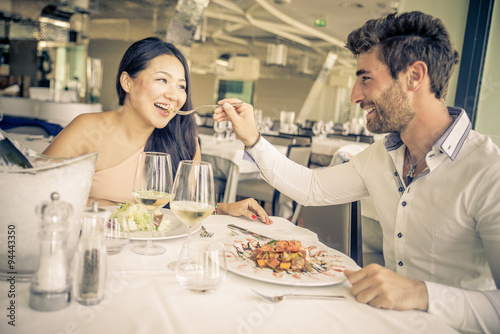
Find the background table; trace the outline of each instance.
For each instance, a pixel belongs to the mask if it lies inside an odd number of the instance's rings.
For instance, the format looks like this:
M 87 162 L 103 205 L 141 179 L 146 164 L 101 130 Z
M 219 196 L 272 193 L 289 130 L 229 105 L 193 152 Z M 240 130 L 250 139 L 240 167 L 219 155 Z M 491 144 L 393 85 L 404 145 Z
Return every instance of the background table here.
M 108 256 L 108 276 L 104 301 L 94 306 L 82 306 L 73 300 L 68 308 L 55 312 L 37 312 L 29 308 L 29 282 L 15 282 L 15 299 L 8 298 L 9 283 L 5 281 L 0 282 L 0 307 L 3 311 L 0 323 L 0 333 L 121 333 L 210 333 L 291 333 L 443 333 L 457 333 L 435 317 L 424 312 L 379 310 L 357 302 L 351 294 L 349 282 L 323 287 L 300 287 L 279 285 L 255 280 L 229 272 L 226 279 L 216 292 L 204 295 L 194 294 L 183 289 L 172 272 L 167 269 L 167 264 L 176 259 L 185 238 L 156 241 L 168 250 L 162 255 L 150 257 L 138 255 L 130 251 L 130 246 L 141 241 L 132 241 L 120 254 Z M 226 225 L 232 223 L 273 237 L 294 238 L 306 241 L 318 240 L 316 235 L 308 230 L 295 226 L 283 218 L 272 217 L 275 223 L 269 226 L 242 218 L 226 216 L 209 216 L 204 223 L 208 231 L 214 232 L 213 240 L 232 235 Z M 341 294 L 347 296 L 347 301 L 309 300 L 286 300 L 278 304 L 271 304 L 262 300 L 252 292 L 252 288 L 262 292 L 273 294 L 290 292 L 324 294 Z M 7 325 L 7 308 L 11 300 L 15 301 L 16 327 Z M 198 232 L 192 237 L 200 238 Z
M 327 166 L 333 164 L 333 160 L 340 152 L 352 155 L 351 157 L 355 155 L 370 145 L 366 143 L 355 142 L 342 139 L 332 138 L 313 137 L 312 141 L 311 150 L 311 163 L 318 166 Z
M 260 173 L 258 167 L 251 161 L 243 159 L 244 151 L 244 144 L 237 139 L 217 141 L 214 136 L 203 134 L 198 134 L 201 145 L 201 152 L 204 153 L 222 157 L 231 160 L 239 166 L 240 178 L 242 175 L 249 174 Z M 282 154 L 286 155 L 288 147 L 284 146 L 274 145 Z

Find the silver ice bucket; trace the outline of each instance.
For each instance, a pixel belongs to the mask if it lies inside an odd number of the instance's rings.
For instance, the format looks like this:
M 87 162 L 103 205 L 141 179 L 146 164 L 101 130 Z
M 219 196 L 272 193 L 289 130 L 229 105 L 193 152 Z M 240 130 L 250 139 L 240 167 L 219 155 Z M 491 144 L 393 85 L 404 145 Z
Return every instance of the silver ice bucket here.
M 71 262 L 76 248 L 81 226 L 81 216 L 86 206 L 93 177 L 97 158 L 97 152 L 70 159 L 50 159 L 40 155 L 12 139 L 15 146 L 32 161 L 34 168 L 23 169 L 10 166 L 0 166 L 0 279 L 15 276 L 17 280 L 29 280 L 33 272 L 37 269 L 39 258 L 39 246 L 38 233 L 41 219 L 36 215 L 35 208 L 42 203 L 50 200 L 50 195 L 54 192 L 59 192 L 61 201 L 69 202 L 73 207 L 73 214 L 70 218 L 69 223 L 67 249 L 67 259 Z M 8 136 L 3 132 L 3 136 Z

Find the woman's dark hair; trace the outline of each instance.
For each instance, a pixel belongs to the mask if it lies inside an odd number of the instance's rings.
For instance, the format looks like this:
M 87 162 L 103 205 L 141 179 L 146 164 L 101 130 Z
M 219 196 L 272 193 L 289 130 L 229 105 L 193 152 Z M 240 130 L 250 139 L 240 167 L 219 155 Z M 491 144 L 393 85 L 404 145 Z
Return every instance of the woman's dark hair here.
M 380 58 L 389 68 L 393 79 L 397 79 L 399 73 L 406 70 L 414 62 L 419 60 L 427 63 L 431 86 L 431 90 L 438 99 L 445 99 L 447 93 L 449 82 L 458 59 L 458 55 L 453 46 L 449 35 L 441 20 L 420 12 L 417 11 L 399 14 L 390 14 L 386 17 L 367 21 L 363 26 L 351 32 L 348 36 L 346 46 L 356 57 L 361 53 L 370 52 L 375 46 L 380 46 Z
M 152 59 L 162 55 L 173 55 L 183 64 L 185 77 L 187 98 L 181 110 L 192 110 L 190 77 L 188 66 L 186 60 L 182 54 L 174 45 L 167 43 L 156 37 L 149 37 L 134 43 L 127 49 L 120 63 L 116 80 L 116 88 L 119 100 L 119 105 L 123 105 L 127 93 L 123 89 L 120 82 L 121 73 L 125 72 L 132 78 L 137 77 L 138 73 L 146 69 Z M 146 144 L 145 151 L 165 152 L 171 155 L 173 174 L 175 176 L 179 162 L 182 160 L 192 160 L 196 152 L 196 141 L 197 129 L 193 114 L 185 116 L 176 116 L 171 119 L 167 126 L 161 129 L 157 128 L 153 131 Z

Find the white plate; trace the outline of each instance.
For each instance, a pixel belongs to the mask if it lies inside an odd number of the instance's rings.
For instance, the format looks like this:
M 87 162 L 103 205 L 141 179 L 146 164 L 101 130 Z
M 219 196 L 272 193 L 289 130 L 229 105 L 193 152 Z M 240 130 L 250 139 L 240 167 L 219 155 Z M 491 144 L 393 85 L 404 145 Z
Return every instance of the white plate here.
M 269 268 L 259 268 L 250 257 L 253 250 L 258 247 L 263 245 L 264 243 L 250 236 L 243 235 L 221 239 L 220 242 L 224 244 L 227 262 L 227 269 L 232 272 L 246 277 L 262 281 L 284 285 L 305 286 L 322 286 L 338 284 L 346 280 L 346 278 L 343 272 L 346 268 L 355 270 L 359 269 L 356 263 L 346 255 L 336 250 L 327 247 L 319 242 L 309 243 L 303 243 L 304 247 L 308 248 L 310 258 L 313 264 L 314 271 L 301 273 L 284 271 L 282 272 L 277 272 Z
M 188 235 L 188 229 L 187 225 L 183 224 L 181 220 L 175 216 L 175 215 L 171 210 L 162 208 L 160 209 L 167 218 L 171 220 L 171 224 L 170 228 L 166 231 L 154 232 L 152 234 L 152 239 L 158 240 L 180 238 Z M 146 240 L 148 235 L 148 231 L 135 231 L 131 233 L 131 240 Z M 103 208 L 113 213 L 117 211 L 117 208 L 114 206 L 108 206 Z M 202 224 L 198 224 L 193 227 L 191 233 L 194 233 L 200 230 Z

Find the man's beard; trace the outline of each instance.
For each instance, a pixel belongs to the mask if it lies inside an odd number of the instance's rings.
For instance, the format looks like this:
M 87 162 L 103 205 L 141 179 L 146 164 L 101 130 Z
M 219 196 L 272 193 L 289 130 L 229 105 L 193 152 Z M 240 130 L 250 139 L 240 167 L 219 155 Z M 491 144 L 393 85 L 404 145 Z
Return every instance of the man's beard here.
M 366 127 L 370 131 L 377 134 L 395 132 L 400 132 L 404 130 L 415 116 L 415 114 L 412 110 L 407 94 L 402 89 L 399 81 L 394 81 L 392 85 L 387 89 L 377 101 L 373 101 L 373 105 L 375 106 L 375 116 L 367 121 Z

